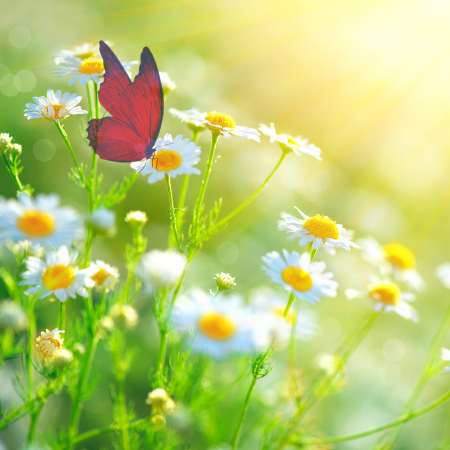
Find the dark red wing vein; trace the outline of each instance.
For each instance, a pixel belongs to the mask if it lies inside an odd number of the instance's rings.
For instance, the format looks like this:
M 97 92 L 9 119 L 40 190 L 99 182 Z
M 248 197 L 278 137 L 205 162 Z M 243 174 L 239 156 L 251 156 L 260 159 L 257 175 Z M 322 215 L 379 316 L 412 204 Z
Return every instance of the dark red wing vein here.
M 137 129 L 145 136 L 148 137 L 148 145 L 152 147 L 160 131 L 163 114 L 164 105 L 163 98 L 163 92 L 158 69 L 154 57 L 146 46 L 142 51 L 141 56 L 141 62 L 138 75 L 135 78 L 131 86 L 132 100 L 135 110 L 135 121 Z

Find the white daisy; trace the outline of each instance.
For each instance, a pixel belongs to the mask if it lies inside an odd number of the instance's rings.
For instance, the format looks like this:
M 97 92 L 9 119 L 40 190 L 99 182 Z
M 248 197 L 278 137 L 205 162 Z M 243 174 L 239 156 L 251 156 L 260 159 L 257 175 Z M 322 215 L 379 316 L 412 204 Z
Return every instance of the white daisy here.
M 133 210 L 135 211 L 130 211 L 126 214 L 125 218 L 125 222 L 133 226 L 143 226 L 147 223 L 148 219 L 147 215 L 145 212 L 138 210 Z
M 89 266 L 90 278 L 94 283 L 94 287 L 99 290 L 104 291 L 108 291 L 112 290 L 115 286 L 119 278 L 119 274 L 118 269 L 100 260 L 97 260 Z
M 317 321 L 316 316 L 313 312 L 306 310 L 297 311 L 293 304 L 286 316 L 284 316 L 287 300 L 286 296 L 282 296 L 277 292 L 269 288 L 261 288 L 252 293 L 250 300 L 251 306 L 265 316 L 264 326 L 268 327 L 270 336 L 278 343 L 283 345 L 288 343 L 292 333 L 295 338 L 302 340 L 310 340 L 315 333 L 317 328 Z
M 204 114 L 197 110 L 198 109 L 193 108 L 186 110 L 179 110 L 174 108 L 170 108 L 169 111 L 172 115 L 190 128 L 191 130 L 198 131 L 204 130 L 206 127 L 204 119 Z
M 392 276 L 397 281 L 404 283 L 412 289 L 419 290 L 424 287 L 424 281 L 416 269 L 416 261 L 414 253 L 406 246 L 397 242 L 393 242 L 383 245 L 379 244 L 374 238 L 360 239 L 358 243 L 362 251 L 364 259 L 378 268 L 382 276 Z
M 90 81 L 94 81 L 97 84 L 101 82 L 104 74 L 104 65 L 103 60 L 100 55 L 96 54 L 83 59 L 68 53 L 67 55 L 57 60 L 56 74 L 60 76 L 70 76 L 69 84 L 74 84 L 79 83 L 83 86 Z M 136 61 L 132 61 L 130 62 L 121 62 L 124 68 L 129 74 L 131 67 L 138 63 Z
M 263 269 L 273 282 L 281 286 L 286 290 L 295 294 L 297 298 L 304 300 L 310 303 L 316 303 L 323 297 L 336 297 L 337 283 L 333 280 L 333 276 L 330 272 L 325 272 L 326 266 L 324 262 L 311 262 L 310 254 L 306 253 L 300 254 L 296 252 L 290 252 L 283 249 L 282 254 L 275 251 L 268 253 L 262 258 L 263 262 Z
M 438 277 L 442 283 L 445 287 L 450 289 L 450 263 L 446 263 L 439 265 L 436 271 Z
M 179 280 L 184 271 L 187 261 L 185 256 L 173 250 L 159 251 L 161 250 L 152 250 L 144 255 L 138 267 L 137 272 L 138 275 L 142 280 L 148 291 L 152 291 L 158 288 L 172 286 Z
M 377 311 L 395 312 L 402 317 L 414 321 L 418 321 L 418 316 L 414 307 L 409 303 L 415 300 L 414 294 L 407 292 L 403 292 L 397 284 L 387 279 L 374 279 L 369 285 L 366 293 L 353 289 L 347 289 L 345 292 L 346 298 L 351 299 L 360 298 L 366 296 L 370 299 L 375 302 L 373 309 Z
M 233 117 L 229 115 L 215 111 L 205 112 L 201 112 L 195 109 L 180 111 L 172 108 L 170 111 L 172 115 L 178 118 L 192 128 L 197 129 L 209 128 L 212 132 L 225 137 L 236 136 L 245 138 L 256 142 L 260 142 L 260 134 L 257 129 L 237 125 Z
M 211 295 L 199 289 L 195 289 L 179 297 L 173 311 L 171 320 L 175 329 L 190 334 L 188 344 L 194 352 L 207 354 L 215 358 L 220 359 L 232 353 L 251 353 L 265 348 L 268 344 L 268 333 L 259 325 L 257 316 L 247 307 L 243 307 L 241 298 L 236 295 L 227 296 L 223 294 Z
M 348 250 L 357 246 L 351 239 L 352 234 L 342 226 L 327 216 L 318 214 L 310 217 L 297 208 L 296 209 L 301 217 L 296 217 L 287 213 L 282 213 L 278 225 L 279 229 L 286 232 L 288 236 L 294 239 L 298 239 L 299 245 L 302 246 L 311 245 L 313 249 L 318 249 L 323 246 L 329 253 L 334 254 L 336 248 L 341 248 Z
M 172 178 L 184 174 L 200 174 L 200 170 L 194 166 L 200 161 L 201 150 L 194 142 L 179 135 L 173 138 L 171 134 L 165 134 L 163 138 L 158 138 L 154 147 L 154 152 L 149 159 L 131 163 L 131 167 L 138 172 L 147 177 L 149 183 L 155 183 L 163 179 L 167 175 Z
M 94 57 L 99 57 L 99 48 L 98 43 L 91 43 L 87 42 L 89 43 L 84 43 L 75 47 L 71 49 L 63 49 L 57 53 L 54 59 L 55 64 L 58 65 L 62 62 L 69 56 L 78 58 L 82 60 Z
M 49 120 L 59 120 L 64 119 L 72 115 L 86 114 L 87 112 L 79 106 L 82 97 L 78 95 L 70 93 L 63 93 L 59 90 L 55 91 L 50 89 L 47 92 L 46 96 L 33 97 L 33 103 L 27 103 L 25 106 L 24 115 L 28 120 L 45 118 Z
M 442 348 L 441 351 L 441 359 L 445 362 L 449 364 L 449 365 L 446 366 L 444 370 L 447 372 L 450 372 L 450 349 L 446 348 Z
M 13 242 L 28 241 L 32 242 L 34 246 L 52 247 L 56 247 L 63 244 L 69 245 L 76 240 L 82 238 L 84 230 L 82 221 L 78 214 L 71 208 L 63 207 L 59 206 L 59 198 L 55 195 L 39 195 L 34 198 L 24 193 L 18 193 L 18 200 L 10 200 L 4 203 L 0 210 L 0 241 Z
M 116 226 L 116 217 L 114 211 L 103 207 L 101 207 L 92 212 L 88 218 L 87 221 L 94 229 L 97 232 L 101 234 L 110 235 L 114 234 Z
M 172 91 L 176 89 L 176 85 L 174 81 L 172 80 L 167 72 L 159 72 L 162 87 L 164 95 L 166 95 Z
M 311 143 L 305 138 L 301 136 L 294 136 L 287 134 L 279 134 L 276 130 L 274 124 L 270 123 L 270 125 L 260 124 L 259 128 L 260 132 L 268 137 L 271 143 L 277 143 L 284 152 L 293 152 L 297 155 L 307 154 L 321 161 L 321 150 L 316 146 Z
M 74 252 L 70 252 L 66 246 L 61 246 L 57 250 L 47 253 L 44 259 L 37 258 L 32 256 L 27 258 L 26 263 L 26 270 L 22 275 L 22 285 L 31 286 L 26 292 L 30 294 L 39 293 L 40 299 L 53 295 L 60 301 L 63 302 L 70 298 L 75 298 L 77 295 L 85 297 L 88 295 L 86 287 L 93 287 L 94 282 L 90 277 L 90 273 L 89 269 L 80 270 L 76 265 L 77 254 Z

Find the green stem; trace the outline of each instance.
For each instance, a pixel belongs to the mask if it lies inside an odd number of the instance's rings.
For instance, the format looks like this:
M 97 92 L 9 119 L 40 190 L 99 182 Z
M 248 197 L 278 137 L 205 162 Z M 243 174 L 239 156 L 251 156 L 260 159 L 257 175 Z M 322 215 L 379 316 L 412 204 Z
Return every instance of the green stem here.
M 58 328 L 62 330 L 66 330 L 66 320 L 67 306 L 65 302 L 59 302 L 59 311 L 58 324 Z
M 335 353 L 340 357 L 335 371 L 331 374 L 324 374 L 317 379 L 305 393 L 294 415 L 286 426 L 286 430 L 281 439 L 279 444 L 276 448 L 279 450 L 283 448 L 288 444 L 291 435 L 306 412 L 314 406 L 323 398 L 327 395 L 329 389 L 341 373 L 350 357 L 358 347 L 372 327 L 380 312 L 372 312 L 367 319 L 363 326 L 347 337 Z
M 3 415 L 0 419 L 0 430 L 5 428 L 12 423 L 20 419 L 24 416 L 31 410 L 38 407 L 39 404 L 43 404 L 50 395 L 58 391 L 62 387 L 62 383 L 61 379 L 57 379 L 59 380 L 52 381 L 43 385 L 34 396 L 34 397 L 24 403 L 12 411 L 7 414 Z
M 211 175 L 213 166 L 215 159 L 216 152 L 219 135 L 215 133 L 212 133 L 211 138 L 211 143 L 210 147 L 207 161 L 200 187 L 198 195 L 194 206 L 193 217 L 193 227 L 196 234 L 200 219 L 201 214 L 203 214 L 205 198 L 207 189 Z
M 165 177 L 167 188 L 169 200 L 169 210 L 172 233 L 175 238 L 177 248 L 180 250 L 181 244 L 178 232 L 178 228 L 177 224 L 175 208 L 173 192 L 170 177 L 166 174 Z M 171 234 L 169 231 L 169 243 L 171 240 Z
M 427 361 L 425 363 L 420 376 L 409 398 L 405 404 L 404 410 L 404 414 L 408 414 L 413 409 L 428 383 L 434 374 L 432 368 L 438 356 L 442 342 L 448 330 L 448 326 L 450 319 L 450 307 L 449 305 L 438 328 L 431 341 L 429 349 Z M 389 436 L 379 439 L 378 444 L 384 450 L 388 450 L 393 447 L 401 430 L 401 426 Z
M 219 231 L 219 230 L 227 225 L 233 219 L 249 206 L 256 201 L 256 200 L 264 190 L 268 184 L 280 167 L 286 157 L 288 153 L 282 152 L 280 157 L 271 171 L 266 177 L 258 188 L 251 194 L 245 199 L 236 207 L 224 217 L 218 221 L 215 227 L 215 232 Z
M 241 413 L 239 417 L 237 426 L 234 433 L 231 443 L 232 450 L 237 450 L 239 442 L 243 423 L 249 406 L 251 396 L 255 387 L 257 381 L 257 377 L 253 374 L 251 382 L 247 391 Z
M 294 302 L 295 298 L 295 294 L 291 292 L 288 298 L 288 301 L 283 312 L 283 317 L 287 317 L 288 314 L 293 302 Z
M 345 435 L 336 436 L 323 438 L 324 439 L 306 439 L 299 442 L 291 441 L 291 444 L 299 446 L 329 444 L 350 441 L 363 438 L 383 431 L 397 427 L 426 414 L 444 404 L 450 399 L 450 391 L 448 391 L 436 400 L 421 408 L 402 415 L 398 418 L 381 426 L 374 427 L 362 432 Z
M 71 142 L 63 125 L 59 120 L 55 120 L 54 123 L 65 144 L 68 149 L 74 165 L 79 172 L 81 171 L 80 163 L 71 143 Z
M 231 441 L 232 450 L 237 450 L 239 442 L 242 428 L 249 405 L 251 397 L 257 381 L 261 377 L 258 373 L 254 368 L 256 360 L 253 365 L 252 375 L 252 379 L 247 392 L 244 402 L 233 437 Z M 260 358 L 259 366 L 262 367 L 270 357 L 273 351 L 273 344 L 271 344 L 262 355 L 256 358 Z M 286 317 L 295 298 L 295 294 L 291 293 L 290 294 L 283 312 L 283 317 Z
M 177 214 L 176 221 L 177 219 L 178 229 L 181 231 L 183 228 L 185 213 L 185 206 L 189 189 L 191 175 L 189 174 L 184 176 L 181 187 L 178 199 L 177 210 Z M 196 143 L 198 139 L 199 131 L 194 129 L 192 132 L 192 141 Z
M 162 387 L 165 383 L 164 370 L 167 351 L 167 346 L 168 330 L 166 326 L 163 326 L 160 330 L 160 344 L 158 360 L 157 367 L 154 380 L 155 384 L 155 387 Z
M 114 424 L 107 426 L 88 431 L 80 434 L 75 438 L 74 443 L 78 444 L 79 443 L 102 435 L 108 433 L 118 431 L 120 430 L 120 425 Z M 140 418 L 142 419 L 137 419 L 129 423 L 127 428 L 130 429 L 136 428 L 145 425 L 149 423 L 148 418 Z
M 92 365 L 97 344 L 97 337 L 91 336 L 84 357 L 78 380 L 73 398 L 69 428 L 69 437 L 68 450 L 72 449 L 76 436 L 78 433 L 78 429 L 86 386 L 89 378 L 90 370 Z

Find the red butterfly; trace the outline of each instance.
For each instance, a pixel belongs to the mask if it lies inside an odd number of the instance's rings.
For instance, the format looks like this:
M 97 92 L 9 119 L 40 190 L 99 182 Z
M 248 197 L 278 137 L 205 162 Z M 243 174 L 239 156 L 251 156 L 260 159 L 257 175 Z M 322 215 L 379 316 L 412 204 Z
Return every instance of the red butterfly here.
M 153 147 L 160 130 L 163 113 L 163 95 L 159 72 L 152 54 L 146 46 L 142 51 L 139 72 L 132 82 L 126 71 L 115 54 L 104 41 L 100 41 L 99 46 L 105 69 L 104 79 L 99 89 L 99 99 L 102 106 L 110 113 L 111 117 L 90 120 L 88 127 L 88 136 L 90 144 L 100 158 L 111 161 L 122 162 L 134 162 L 150 157 L 154 151 Z

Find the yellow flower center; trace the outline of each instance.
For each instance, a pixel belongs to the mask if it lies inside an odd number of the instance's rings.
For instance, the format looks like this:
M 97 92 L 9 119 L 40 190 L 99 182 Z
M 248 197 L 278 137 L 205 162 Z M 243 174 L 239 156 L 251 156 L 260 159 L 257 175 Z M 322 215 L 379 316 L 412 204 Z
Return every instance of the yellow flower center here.
M 215 312 L 208 312 L 203 315 L 200 319 L 198 325 L 201 332 L 206 336 L 211 339 L 219 341 L 224 341 L 230 339 L 235 333 L 236 329 L 236 325 L 225 315 Z
M 292 325 L 295 323 L 296 319 L 296 313 L 291 310 L 288 312 L 286 316 L 284 314 L 285 308 L 280 306 L 273 308 L 273 313 L 277 316 L 282 318 Z
M 206 119 L 209 123 L 209 126 L 212 130 L 217 131 L 217 128 L 230 128 L 232 129 L 236 127 L 236 123 L 234 119 L 230 115 L 222 113 L 215 111 L 207 112 Z
M 327 216 L 321 215 L 316 215 L 309 218 L 304 222 L 303 226 L 309 233 L 315 237 L 323 239 L 339 239 L 339 230 L 335 221 L 334 221 Z
M 74 53 L 76 57 L 83 60 L 91 58 L 95 56 L 95 55 L 94 51 L 90 50 L 86 50 L 88 51 L 82 52 L 82 51 Z
M 385 258 L 394 266 L 401 269 L 410 269 L 414 268 L 416 264 L 415 257 L 411 250 L 405 246 L 396 242 L 385 244 L 384 249 Z
M 80 64 L 79 71 L 82 74 L 90 75 L 93 74 L 102 74 L 104 71 L 104 65 L 102 59 L 98 58 L 94 58 L 90 57 L 90 58 L 83 59 Z
M 379 301 L 387 305 L 396 305 L 400 302 L 401 293 L 399 287 L 395 283 L 389 282 L 380 283 L 371 287 L 369 290 L 369 296 L 375 300 Z
M 47 213 L 41 211 L 35 210 L 28 210 L 21 215 L 17 220 L 16 224 L 18 229 L 28 236 L 35 238 L 40 238 L 45 237 L 50 235 L 54 232 L 55 228 L 55 224 L 53 216 Z
M 182 163 L 182 158 L 180 154 L 174 150 L 167 149 L 163 150 L 159 150 L 153 154 L 151 161 L 153 168 L 159 171 L 169 171 L 177 169 Z
M 50 266 L 46 268 L 42 276 L 42 282 L 47 289 L 52 291 L 60 289 L 65 289 L 69 287 L 73 282 L 75 278 L 75 272 L 72 267 L 61 264 L 55 264 L 57 265 Z
M 91 278 L 95 283 L 98 287 L 99 286 L 103 285 L 106 280 L 110 277 L 110 273 L 104 268 L 100 268 Z
M 299 267 L 293 266 L 288 266 L 283 270 L 281 275 L 284 282 L 286 283 L 297 291 L 303 292 L 307 291 L 311 289 L 313 285 L 313 281 L 311 275 L 307 272 Z

